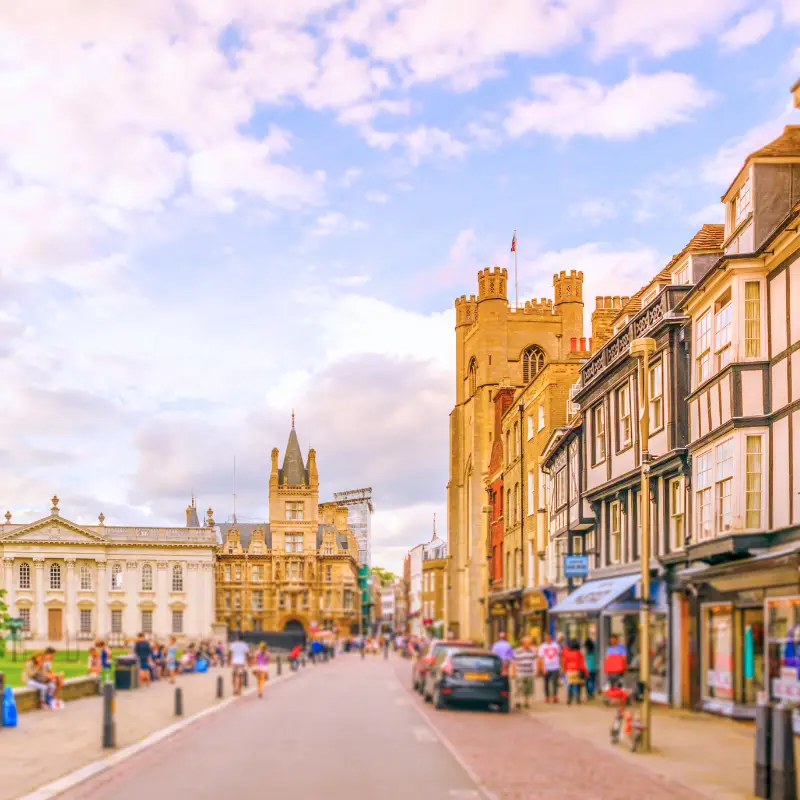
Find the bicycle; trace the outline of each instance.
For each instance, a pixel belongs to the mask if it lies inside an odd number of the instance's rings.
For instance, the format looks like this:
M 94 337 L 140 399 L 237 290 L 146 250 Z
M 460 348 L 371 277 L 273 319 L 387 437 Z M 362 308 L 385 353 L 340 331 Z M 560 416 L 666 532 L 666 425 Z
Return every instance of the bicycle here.
M 639 707 L 643 694 L 643 689 L 639 684 L 634 692 L 628 691 L 622 685 L 613 684 L 606 689 L 605 695 L 611 704 L 616 704 L 616 713 L 610 729 L 610 742 L 616 746 L 624 738 L 628 743 L 630 751 L 634 753 L 638 751 L 643 741 L 645 726 L 639 715 Z

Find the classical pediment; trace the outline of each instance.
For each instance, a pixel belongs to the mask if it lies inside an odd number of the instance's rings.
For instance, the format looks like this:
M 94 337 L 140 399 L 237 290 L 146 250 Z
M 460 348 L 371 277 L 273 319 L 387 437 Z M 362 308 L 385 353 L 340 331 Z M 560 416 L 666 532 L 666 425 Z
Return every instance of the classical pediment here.
M 31 543 L 50 542 L 83 544 L 90 543 L 104 543 L 108 541 L 105 537 L 60 517 L 50 516 L 27 525 L 14 526 L 14 530 L 4 530 L 7 526 L 0 526 L 0 542 L 12 543 Z

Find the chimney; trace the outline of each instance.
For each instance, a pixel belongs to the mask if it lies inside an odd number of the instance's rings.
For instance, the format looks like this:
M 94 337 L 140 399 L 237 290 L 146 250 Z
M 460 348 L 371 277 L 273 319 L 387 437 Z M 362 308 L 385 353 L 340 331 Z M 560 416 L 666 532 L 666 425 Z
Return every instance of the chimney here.
M 577 344 L 578 340 L 576 337 L 572 337 L 571 339 L 570 337 L 570 352 L 575 352 L 577 349 Z

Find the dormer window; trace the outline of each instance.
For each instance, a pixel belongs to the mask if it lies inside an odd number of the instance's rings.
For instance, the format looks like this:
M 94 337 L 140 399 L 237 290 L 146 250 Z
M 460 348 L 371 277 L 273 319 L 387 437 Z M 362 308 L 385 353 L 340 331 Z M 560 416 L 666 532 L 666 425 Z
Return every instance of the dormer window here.
M 690 265 L 687 261 L 673 276 L 673 283 L 677 285 L 686 285 L 692 283 Z
M 742 186 L 732 202 L 733 211 L 734 227 L 738 227 L 751 211 L 751 184 L 749 176 Z
M 643 295 L 642 300 L 642 307 L 647 306 L 651 301 L 655 299 L 658 294 L 659 290 L 659 286 L 653 286 L 648 292 Z

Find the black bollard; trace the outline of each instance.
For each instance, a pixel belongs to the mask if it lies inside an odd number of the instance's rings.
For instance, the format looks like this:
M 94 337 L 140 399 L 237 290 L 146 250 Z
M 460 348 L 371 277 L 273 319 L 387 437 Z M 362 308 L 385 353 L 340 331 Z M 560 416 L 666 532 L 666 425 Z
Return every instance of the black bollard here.
M 772 717 L 770 705 L 760 703 L 756 708 L 756 738 L 755 761 L 755 782 L 754 795 L 759 798 L 770 798 L 771 730 Z
M 219 699 L 223 698 L 224 694 L 224 684 L 223 677 L 221 674 L 217 679 L 217 698 Z
M 102 744 L 103 748 L 114 748 L 116 744 L 115 718 L 114 720 L 115 710 L 114 687 L 112 683 L 106 683 L 103 687 L 103 712 L 102 735 Z
M 175 687 L 175 696 L 174 700 L 175 704 L 175 716 L 183 716 L 183 706 L 182 687 Z
M 281 657 L 277 655 L 276 662 L 276 668 L 277 674 L 279 677 L 282 673 L 282 664 Z
M 778 706 L 772 709 L 771 751 L 770 786 L 770 800 L 797 800 L 797 794 L 795 758 L 794 752 L 793 713 L 791 708 Z

